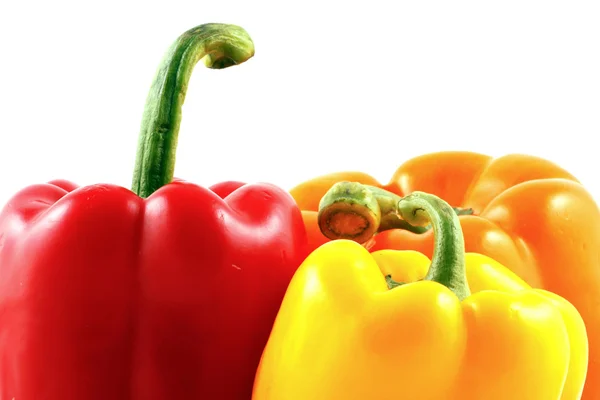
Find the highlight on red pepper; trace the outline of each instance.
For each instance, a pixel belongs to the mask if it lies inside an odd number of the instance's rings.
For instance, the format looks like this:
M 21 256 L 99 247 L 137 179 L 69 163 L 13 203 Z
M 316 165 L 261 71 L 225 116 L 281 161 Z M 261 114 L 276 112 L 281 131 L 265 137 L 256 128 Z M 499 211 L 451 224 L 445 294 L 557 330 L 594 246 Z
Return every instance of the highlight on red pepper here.
M 112 184 L 97 184 L 82 188 L 63 180 L 26 187 L 11 198 L 0 214 L 0 400 L 244 399 L 250 398 L 255 371 L 289 281 L 306 254 L 306 234 L 298 208 L 289 193 L 271 184 L 222 183 L 214 191 L 183 181 L 172 182 L 182 105 L 191 73 L 198 60 L 204 60 L 208 68 L 219 69 L 242 64 L 254 55 L 254 44 L 245 30 L 235 25 L 205 23 L 182 34 L 168 50 L 151 87 L 143 117 L 132 191 Z
M 455 211 L 444 201 L 433 195 L 421 192 L 414 192 L 399 200 L 397 210 L 402 219 L 413 226 L 431 225 L 435 240 L 432 261 L 417 251 L 381 250 L 371 253 L 354 241 L 342 239 L 329 242 L 314 250 L 297 270 L 287 291 L 257 371 L 253 393 L 253 400 L 406 399 L 453 400 L 518 400 L 547 399 L 576 400 L 581 398 L 588 362 L 588 345 L 584 323 L 576 308 L 563 298 L 545 290 L 531 288 L 515 274 L 485 255 L 471 253 L 466 255 L 461 226 Z
M 372 186 L 383 191 L 372 194 L 387 217 L 382 219 L 376 235 L 364 244 L 372 252 L 385 249 L 415 250 L 431 258 L 434 239 L 433 232 L 429 229 L 407 227 L 402 221 L 386 213 L 389 209 L 381 200 L 395 201 L 415 191 L 422 191 L 436 195 L 454 207 L 458 214 L 465 240 L 466 251 L 486 255 L 506 266 L 533 287 L 550 291 L 563 297 L 576 307 L 586 324 L 590 349 L 588 376 L 583 396 L 584 400 L 600 399 L 600 259 L 597 252 L 600 247 L 600 210 L 597 203 L 580 182 L 571 174 L 551 161 L 528 155 L 512 154 L 497 158 L 477 153 L 456 151 L 425 154 L 407 161 L 396 170 L 388 183 L 383 184 L 370 175 L 362 172 L 341 172 L 324 175 L 298 185 L 290 191 L 302 211 L 311 250 L 331 240 L 322 233 L 318 221 L 319 203 L 335 183 L 344 181 L 361 183 L 370 191 Z M 333 229 L 345 229 L 343 224 L 363 230 L 356 215 L 346 214 L 346 218 L 339 214 L 329 222 Z M 358 232 L 348 230 L 347 234 L 354 235 Z

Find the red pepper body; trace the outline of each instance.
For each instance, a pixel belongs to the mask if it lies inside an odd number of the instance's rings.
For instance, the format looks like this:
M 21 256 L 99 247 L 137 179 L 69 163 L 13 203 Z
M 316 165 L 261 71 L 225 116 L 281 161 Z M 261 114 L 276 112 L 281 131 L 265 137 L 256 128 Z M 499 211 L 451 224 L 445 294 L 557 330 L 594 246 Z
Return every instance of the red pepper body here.
M 290 195 L 269 184 L 244 185 L 223 199 L 212 191 L 189 183 L 177 182 L 165 185 L 145 200 L 122 186 L 96 185 L 75 189 L 75 185 L 61 181 L 27 187 L 10 200 L 0 215 L 0 400 L 80 400 L 249 399 L 257 365 L 288 283 L 306 254 L 306 236 L 301 215 Z

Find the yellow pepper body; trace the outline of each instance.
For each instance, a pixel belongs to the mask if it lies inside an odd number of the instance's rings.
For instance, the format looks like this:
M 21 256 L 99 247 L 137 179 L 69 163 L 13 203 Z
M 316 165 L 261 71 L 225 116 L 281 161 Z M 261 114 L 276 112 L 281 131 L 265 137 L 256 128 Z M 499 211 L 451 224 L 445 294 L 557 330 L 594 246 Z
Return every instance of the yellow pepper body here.
M 252 400 L 368 400 L 481 400 L 575 400 L 581 397 L 587 370 L 587 338 L 584 324 L 577 310 L 563 298 L 545 291 L 532 289 L 512 272 L 488 257 L 468 253 L 465 258 L 467 280 L 472 294 L 461 301 L 449 288 L 435 281 L 419 281 L 427 272 L 431 260 L 422 254 L 412 251 L 379 251 L 372 254 L 354 241 L 334 240 L 316 249 L 298 269 L 289 287 L 258 368 Z M 397 281 L 408 282 L 389 290 L 385 276 L 390 274 Z

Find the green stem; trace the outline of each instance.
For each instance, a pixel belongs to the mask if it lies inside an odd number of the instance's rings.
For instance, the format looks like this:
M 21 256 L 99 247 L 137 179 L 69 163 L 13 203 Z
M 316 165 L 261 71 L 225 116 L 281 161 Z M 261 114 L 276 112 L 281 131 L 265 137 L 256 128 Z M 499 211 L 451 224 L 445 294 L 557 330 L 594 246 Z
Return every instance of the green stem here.
M 414 192 L 399 201 L 397 206 L 400 217 L 412 225 L 421 226 L 431 223 L 435 237 L 434 250 L 431 265 L 424 280 L 434 281 L 444 285 L 454 292 L 461 301 L 470 295 L 470 291 L 466 277 L 465 256 L 465 245 L 460 222 L 456 213 L 449 204 L 436 196 L 422 192 Z
M 318 218 L 320 228 L 323 234 L 330 239 L 351 239 L 363 244 L 376 234 L 386 230 L 395 229 L 403 229 L 420 235 L 430 230 L 432 226 L 414 226 L 401 218 L 398 213 L 397 206 L 402 197 L 380 188 L 355 182 L 343 182 L 335 183 L 320 201 Z M 456 215 L 462 215 L 472 214 L 472 210 L 455 208 Z
M 362 243 L 370 239 L 378 230 L 382 215 L 381 209 L 387 204 L 380 205 L 375 195 L 367 186 L 353 182 L 338 182 L 332 186 L 319 203 L 318 221 L 321 232 L 330 239 L 350 239 Z
M 142 197 L 147 197 L 164 185 L 172 181 L 175 166 L 176 150 L 181 119 L 181 112 L 191 74 L 198 61 L 204 58 L 206 67 L 213 69 L 222 69 L 243 63 L 254 55 L 254 45 L 248 33 L 242 28 L 234 25 L 212 23 L 198 26 L 184 33 L 172 44 L 162 61 L 148 95 L 142 120 L 131 190 Z
M 382 211 L 381 214 L 381 220 L 377 232 L 393 229 L 402 229 L 419 234 L 427 232 L 431 227 L 412 226 L 408 223 L 399 217 L 397 211 L 397 204 L 403 198 L 389 191 L 373 186 L 365 185 L 364 186 L 373 193 Z

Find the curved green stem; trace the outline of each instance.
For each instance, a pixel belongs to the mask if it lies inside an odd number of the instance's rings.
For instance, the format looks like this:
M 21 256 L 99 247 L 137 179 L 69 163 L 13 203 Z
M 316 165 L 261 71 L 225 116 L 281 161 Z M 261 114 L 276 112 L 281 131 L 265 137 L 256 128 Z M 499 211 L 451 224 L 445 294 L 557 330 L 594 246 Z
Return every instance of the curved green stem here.
M 401 218 L 413 225 L 422 226 L 431 223 L 435 239 L 434 250 L 430 268 L 424 280 L 434 281 L 444 285 L 454 292 L 461 301 L 470 295 L 470 291 L 466 277 L 465 256 L 465 245 L 460 222 L 456 213 L 450 205 L 436 196 L 422 192 L 414 192 L 398 201 L 398 212 Z
M 242 28 L 234 25 L 212 23 L 198 26 L 184 33 L 172 44 L 162 61 L 148 95 L 142 120 L 131 190 L 143 197 L 147 197 L 155 191 L 172 180 L 175 166 L 176 150 L 181 119 L 181 111 L 190 77 L 197 62 L 204 58 L 206 67 L 214 69 L 222 69 L 245 62 L 254 55 L 254 45 L 248 33 Z
M 393 229 L 402 229 L 419 234 L 427 232 L 431 227 L 417 226 L 411 225 L 404 220 L 400 218 L 397 212 L 397 204 L 402 198 L 399 196 L 386 190 L 374 186 L 366 185 L 364 186 L 373 193 L 382 211 L 381 220 L 377 232 Z
M 386 190 L 373 186 L 344 181 L 334 184 L 320 201 L 318 217 L 321 232 L 330 239 L 349 239 L 362 243 L 366 242 L 379 232 L 392 229 L 403 229 L 420 235 L 430 230 L 432 226 L 414 226 L 400 217 L 398 213 L 397 207 L 401 197 Z M 456 215 L 462 215 L 472 214 L 472 210 L 455 208 Z

